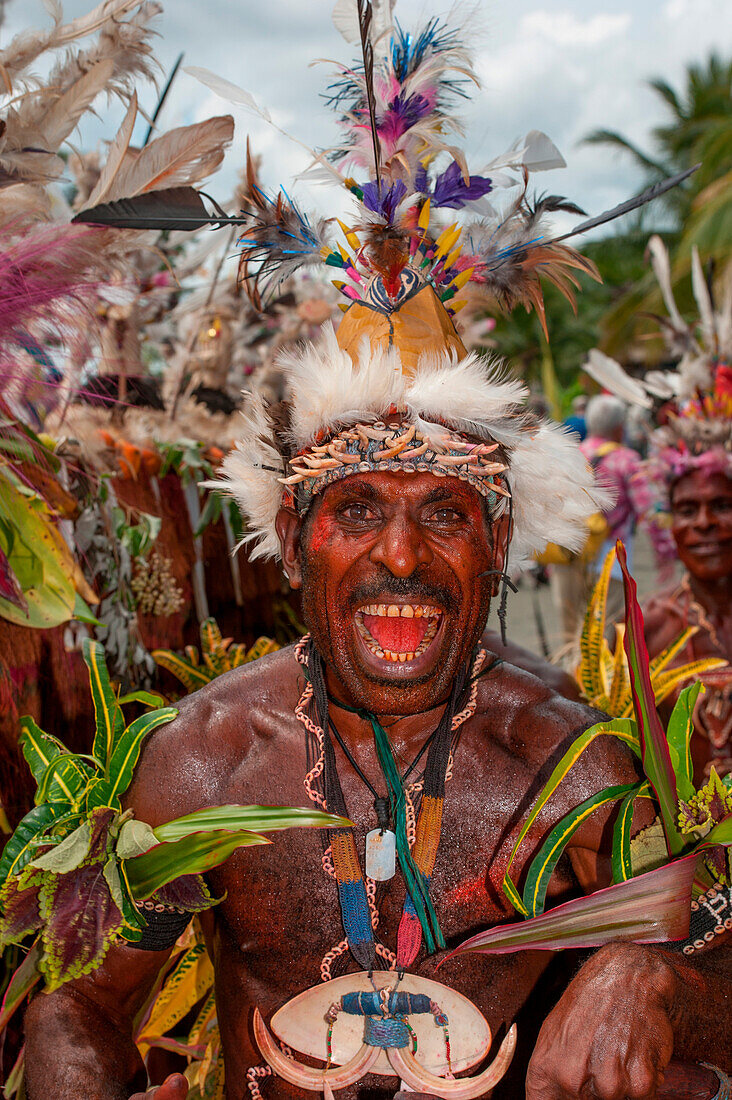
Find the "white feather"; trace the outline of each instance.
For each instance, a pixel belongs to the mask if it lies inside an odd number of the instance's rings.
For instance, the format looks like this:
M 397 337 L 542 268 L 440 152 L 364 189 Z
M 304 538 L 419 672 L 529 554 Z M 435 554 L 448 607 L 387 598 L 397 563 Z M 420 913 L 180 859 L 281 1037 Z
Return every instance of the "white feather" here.
M 713 308 L 709 292 L 702 268 L 698 249 L 695 244 L 692 249 L 692 288 L 699 310 L 704 345 L 708 354 L 717 354 L 717 336 Z
M 404 395 L 404 380 L 398 354 L 395 350 L 371 349 L 366 339 L 358 363 L 354 364 L 350 355 L 339 347 L 332 324 L 325 324 L 320 345 L 308 344 L 301 350 L 283 352 L 277 363 L 286 375 L 293 405 L 292 426 L 293 440 L 297 448 L 305 446 L 321 429 L 357 422 L 360 418 L 373 419 L 384 413 L 391 404 L 402 404 Z
M 607 356 L 598 349 L 594 348 L 589 351 L 588 357 L 583 366 L 584 371 L 605 389 L 626 402 L 646 408 L 652 407 L 652 402 L 648 396 L 643 385 L 637 380 L 632 378 L 617 361 Z
M 272 119 L 269 111 L 259 105 L 251 93 L 232 82 L 216 74 L 205 68 L 196 66 L 185 66 L 182 71 L 192 76 L 222 98 L 234 105 L 245 107 L 259 115 L 266 121 L 271 123 Z
M 120 194 L 115 196 L 111 195 L 114 185 L 114 179 L 123 161 L 129 145 L 136 120 L 137 110 L 137 94 L 133 91 L 128 109 L 117 134 L 110 144 L 106 161 L 95 187 L 89 196 L 85 205 L 89 208 L 93 207 L 104 201 L 109 201 L 114 197 L 128 197 Z
M 671 282 L 671 275 L 669 258 L 667 250 L 661 238 L 657 235 L 653 235 L 648 242 L 648 248 L 650 253 L 652 267 L 656 276 L 668 314 L 675 328 L 681 333 L 685 333 L 688 327 L 679 313 L 674 298 Z
M 526 430 L 511 455 L 508 481 L 513 500 L 514 533 L 509 552 L 509 569 L 516 569 L 528 564 L 536 552 L 541 552 L 550 541 L 577 551 L 587 538 L 586 522 L 590 515 L 611 506 L 612 497 L 596 485 L 592 471 L 578 446 L 575 435 L 556 423 L 543 422 L 530 430 Z
M 407 383 L 406 396 L 409 405 L 424 418 L 438 417 L 467 431 L 474 429 L 481 435 L 485 433 L 485 423 L 502 418 L 515 406 L 525 401 L 528 394 L 526 387 L 519 381 L 501 376 L 500 365 L 480 357 L 473 352 L 459 362 L 455 353 L 426 353 L 421 356 L 416 370 Z
M 251 556 L 252 560 L 263 557 L 280 558 L 280 548 L 275 526 L 275 522 L 282 495 L 282 487 L 278 479 L 284 473 L 282 460 L 274 445 L 271 425 L 259 395 L 252 395 L 247 412 L 242 414 L 243 426 L 242 435 L 221 465 L 222 478 L 203 483 L 205 486 L 233 496 L 248 522 L 249 532 L 242 540 L 241 545 L 255 544 Z

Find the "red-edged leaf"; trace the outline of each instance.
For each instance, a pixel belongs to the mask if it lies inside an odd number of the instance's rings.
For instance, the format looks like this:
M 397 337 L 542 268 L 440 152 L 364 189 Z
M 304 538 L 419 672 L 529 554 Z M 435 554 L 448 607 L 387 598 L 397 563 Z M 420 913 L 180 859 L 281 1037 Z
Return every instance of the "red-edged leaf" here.
M 30 950 L 21 964 L 14 972 L 4 996 L 0 1013 L 0 1033 L 3 1031 L 13 1014 L 23 1003 L 27 996 L 40 979 L 41 975 L 38 967 L 41 955 L 41 947 L 38 940 Z
M 664 730 L 656 709 L 654 692 L 651 683 L 648 651 L 645 643 L 643 616 L 638 602 L 636 585 L 627 568 L 627 559 L 624 545 L 619 539 L 616 545 L 617 556 L 623 575 L 626 609 L 626 628 L 623 642 L 628 662 L 633 705 L 640 734 L 642 758 L 645 774 L 653 789 L 658 802 L 669 855 L 680 855 L 688 845 L 677 827 L 678 801 L 676 778 Z
M 468 952 L 499 954 L 525 950 L 556 950 L 594 947 L 616 940 L 643 943 L 658 943 L 685 939 L 689 932 L 691 893 L 697 859 L 695 852 L 680 859 L 636 877 L 581 898 L 567 902 L 544 914 L 524 921 L 492 928 L 468 939 L 445 959 Z
M 34 869 L 28 868 L 18 877 L 9 877 L 0 893 L 0 947 L 12 943 L 20 943 L 27 935 L 38 930 L 42 923 L 39 905 L 39 893 L 41 877 Z

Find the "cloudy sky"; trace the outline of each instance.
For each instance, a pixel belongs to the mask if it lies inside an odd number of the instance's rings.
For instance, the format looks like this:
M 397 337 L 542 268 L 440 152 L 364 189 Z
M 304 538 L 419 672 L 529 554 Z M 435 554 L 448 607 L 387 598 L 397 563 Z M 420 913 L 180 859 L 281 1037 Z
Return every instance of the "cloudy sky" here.
M 639 190 L 640 179 L 627 160 L 610 151 L 580 144 L 584 134 L 598 126 L 617 129 L 644 146 L 651 128 L 665 117 L 656 97 L 644 83 L 658 74 L 678 86 L 688 63 L 705 59 L 714 48 L 727 57 L 732 50 L 732 3 L 713 0 L 482 0 L 476 5 L 481 30 L 469 33 L 483 87 L 464 111 L 469 161 L 476 170 L 532 127 L 548 132 L 565 156 L 568 167 L 536 177 L 537 187 L 568 195 L 593 214 Z M 168 71 L 180 51 L 185 51 L 184 65 L 204 66 L 255 93 L 279 125 L 308 144 L 326 146 L 336 137 L 332 119 L 320 96 L 328 78 L 328 65 L 308 66 L 314 58 L 350 59 L 351 50 L 330 24 L 331 0 L 164 0 L 165 12 L 157 21 L 159 62 Z M 289 182 L 308 160 L 303 152 L 243 108 L 232 108 L 186 74 L 180 73 L 160 120 L 165 128 L 233 110 L 237 124 L 235 144 L 217 182 L 210 187 L 222 199 L 227 197 L 249 133 L 254 150 L 264 155 L 263 180 L 270 187 Z M 1 41 L 2 45 L 19 29 L 48 22 L 41 0 L 11 0 Z M 441 0 L 399 0 L 396 14 L 405 28 L 419 27 L 428 16 L 447 10 Z M 101 106 L 102 123 L 88 125 L 80 143 L 88 145 L 111 136 L 121 120 L 121 108 Z M 326 193 L 301 183 L 295 190 L 308 206 L 327 206 Z M 77 17 L 93 6 L 93 0 L 65 0 L 65 17 Z M 151 88 L 140 93 L 141 103 L 152 110 L 156 94 Z

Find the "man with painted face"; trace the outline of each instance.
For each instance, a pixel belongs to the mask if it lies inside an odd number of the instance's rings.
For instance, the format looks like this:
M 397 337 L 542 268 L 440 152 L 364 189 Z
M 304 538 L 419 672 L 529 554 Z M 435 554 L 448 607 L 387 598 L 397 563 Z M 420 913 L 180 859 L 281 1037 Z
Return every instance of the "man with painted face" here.
M 670 481 L 668 498 L 671 518 L 671 529 L 679 557 L 685 571 L 680 583 L 650 598 L 645 608 L 646 637 L 651 657 L 657 655 L 690 627 L 696 627 L 696 631 L 675 659 L 675 664 L 711 657 L 732 661 L 732 463 L 726 450 L 713 449 L 685 460 L 679 454 L 675 459 L 675 477 Z M 711 766 L 722 776 L 732 773 L 732 671 L 723 668 L 703 674 L 706 691 L 699 699 L 695 713 L 695 736 L 692 740 L 692 754 L 697 781 L 709 777 Z
M 279 558 L 293 586 L 301 589 L 307 634 L 298 644 L 233 671 L 180 702 L 179 716 L 150 736 L 129 792 L 128 807 L 152 826 L 204 807 L 232 803 L 317 804 L 353 822 L 327 834 L 281 834 L 274 844 L 238 852 L 206 877 L 220 903 L 201 918 L 213 966 L 228 1100 L 295 1100 L 315 1093 L 350 1100 L 388 1100 L 404 1085 L 415 1095 L 542 1100 L 654 1100 L 670 1057 L 732 1069 L 728 1039 L 732 979 L 714 965 L 657 947 L 612 944 L 596 952 L 570 981 L 563 960 L 542 952 L 438 963 L 471 932 L 512 918 L 501 886 L 509 854 L 533 801 L 562 752 L 598 716 L 483 648 L 480 636 L 505 572 L 527 562 L 550 541 L 575 549 L 584 543 L 586 518 L 606 502 L 572 436 L 526 412 L 527 389 L 463 348 L 453 322 L 459 291 L 473 277 L 503 303 L 542 307 L 540 271 L 571 296 L 573 269 L 593 270 L 587 259 L 552 239 L 542 217 L 558 200 L 484 205 L 469 234 L 441 219 L 440 209 L 459 210 L 507 184 L 525 189 L 530 170 L 564 164 L 548 137 L 535 131 L 500 159 L 496 179 L 468 175 L 464 158 L 435 173 L 451 123 L 446 108 L 471 66 L 457 31 L 434 19 L 420 35 L 368 33 L 385 14 L 361 5 L 364 63 L 379 70 L 368 90 L 359 66 L 342 71 L 343 89 L 333 98 L 347 132 L 342 144 L 361 183 L 329 166 L 359 206 L 357 218 L 336 243 L 334 222 L 303 215 L 283 192 L 274 200 L 257 190 L 243 240 L 243 270 L 257 283 L 319 258 L 337 273 L 347 309 L 337 331 L 283 359 L 288 397 L 275 409 L 253 400 L 219 486 L 239 501 L 256 554 Z M 33 1001 L 27 1015 L 27 1100 L 139 1100 L 146 1073 L 131 1037 L 135 1020 L 181 927 L 177 913 L 162 911 L 136 946 L 113 945 L 101 970 Z M 601 788 L 636 780 L 633 760 L 620 742 L 604 737 L 588 748 L 532 829 L 514 871 L 518 875 L 554 823 Z M 610 817 L 597 812 L 576 831 L 550 883 L 551 902 L 609 883 Z M 159 1088 L 155 1100 L 184 1100 L 186 1081 L 175 1075 Z M 348 1013 L 358 1017 L 354 1050 L 341 1026 Z M 387 97 L 368 115 L 365 94 Z M 415 1056 L 404 1016 L 421 1037 Z M 345 36 L 353 29 L 339 6 Z M 720 1080 L 710 1072 L 708 1097 Z
M 730 981 L 714 968 L 662 948 L 612 944 L 595 953 L 569 983 L 559 960 L 539 951 L 478 961 L 464 956 L 435 971 L 441 957 L 471 931 L 511 918 L 500 884 L 516 832 L 558 753 L 597 716 L 480 648 L 482 628 L 510 556 L 519 561 L 544 539 L 582 539 L 581 517 L 597 506 L 590 471 L 563 431 L 522 413 L 523 387 L 496 379 L 483 361 L 448 350 L 425 357 L 362 335 L 366 308 L 350 311 L 338 332 L 288 362 L 289 404 L 274 412 L 256 404 L 239 446 L 225 462 L 226 486 L 241 503 L 261 548 L 279 554 L 292 586 L 301 588 L 308 635 L 301 643 L 225 675 L 181 702 L 179 717 L 150 738 L 129 795 L 129 807 L 152 825 L 210 805 L 257 802 L 297 805 L 308 799 L 351 817 L 355 828 L 334 831 L 324 843 L 316 834 L 281 834 L 273 845 L 236 854 L 207 878 L 221 904 L 202 917 L 216 976 L 217 1009 L 226 1067 L 227 1097 L 305 1097 L 314 1071 L 272 1050 L 266 1025 L 274 1013 L 323 979 L 357 984 L 372 967 L 403 967 L 416 985 L 439 979 L 443 997 L 461 993 L 471 1003 L 450 1017 L 450 1036 L 458 1069 L 466 1022 L 478 1008 L 495 1033 L 518 1021 L 518 1047 L 508 1070 L 512 1033 L 503 1041 L 497 1067 L 472 1094 L 536 1099 L 654 1097 L 670 1057 L 731 1067 L 728 1040 Z M 27 1097 L 125 1099 L 145 1086 L 145 1072 L 131 1037 L 132 1025 L 172 944 L 153 934 L 137 946 L 113 946 L 102 970 L 34 1001 L 27 1015 Z M 587 751 L 532 834 L 536 843 L 568 809 L 605 785 L 632 781 L 633 762 L 618 743 L 604 738 Z M 550 887 L 552 901 L 608 883 L 608 818 L 595 814 L 575 835 Z M 347 1100 L 394 1096 L 399 1077 L 370 1072 L 336 1093 Z M 301 1056 L 320 1052 L 327 1027 L 322 1011 L 306 1010 L 294 1046 Z M 187 1083 L 174 1075 L 154 1093 L 158 1100 L 183 1100 Z M 261 1077 L 262 1053 L 287 1080 Z M 431 286 L 423 287 L 429 306 L 443 323 Z M 357 328 L 362 351 L 347 351 Z M 460 1082 L 444 1079 L 446 1097 Z

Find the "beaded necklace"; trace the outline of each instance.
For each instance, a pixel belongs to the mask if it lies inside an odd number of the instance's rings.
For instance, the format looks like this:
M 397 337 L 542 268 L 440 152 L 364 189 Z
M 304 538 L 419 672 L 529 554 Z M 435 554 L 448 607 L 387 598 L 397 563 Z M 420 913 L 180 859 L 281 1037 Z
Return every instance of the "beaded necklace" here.
M 357 712 L 372 723 L 378 759 L 386 781 L 399 861 L 407 890 L 397 936 L 396 956 L 374 937 L 380 918 L 375 904 L 376 882 L 362 873 L 353 827 L 331 831 L 331 844 L 323 859 L 324 870 L 336 879 L 346 939 L 326 955 L 321 966 L 322 980 L 329 980 L 332 961 L 347 949 L 365 970 L 373 970 L 379 955 L 392 969 L 405 970 L 415 960 L 424 938 L 428 952 L 444 947 L 444 940 L 428 890 L 440 840 L 445 784 L 451 777 L 458 730 L 475 713 L 479 673 L 487 657 L 485 650 L 477 650 L 468 677 L 466 669 L 454 686 L 444 716 L 416 759 L 428 748 L 423 778 L 405 787 L 404 782 L 414 764 L 400 777 L 386 732 L 371 712 Z M 303 783 L 310 800 L 321 807 L 348 816 L 337 774 L 326 698 L 318 690 L 317 662 L 322 661 L 308 635 L 296 646 L 296 658 L 307 671 L 307 682 L 294 713 L 310 734 L 308 770 Z M 421 792 L 421 801 L 415 818 L 414 798 Z M 317 721 L 307 713 L 314 708 Z

